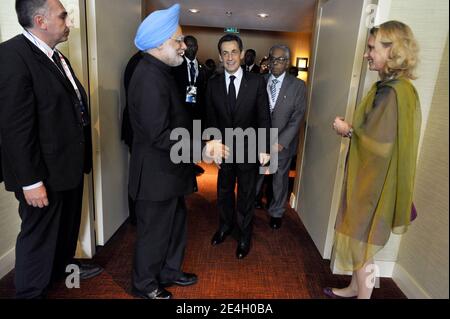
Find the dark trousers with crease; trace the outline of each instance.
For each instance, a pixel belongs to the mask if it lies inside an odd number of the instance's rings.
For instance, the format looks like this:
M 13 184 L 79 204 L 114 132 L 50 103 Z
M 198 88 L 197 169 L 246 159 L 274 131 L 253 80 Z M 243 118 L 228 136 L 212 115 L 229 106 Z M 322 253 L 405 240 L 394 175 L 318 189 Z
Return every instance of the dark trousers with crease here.
M 17 238 L 16 247 L 15 279 L 16 297 L 22 299 L 35 298 L 45 294 L 53 278 L 59 279 L 60 275 L 64 275 L 66 266 L 72 262 L 75 254 L 80 226 L 83 190 L 83 180 L 77 188 L 65 191 L 54 192 L 47 187 L 47 194 L 50 205 L 41 209 L 30 206 L 26 203 L 23 192 L 16 192 L 15 195 L 19 202 L 19 214 L 22 221 L 20 232 Z
M 183 261 L 186 242 L 186 234 L 187 230 L 186 219 L 186 207 L 184 197 L 177 197 L 166 201 L 157 202 L 153 201 L 141 200 L 136 200 L 137 231 L 137 235 L 135 251 L 133 275 L 133 286 L 141 292 L 150 292 L 158 288 L 160 282 L 169 282 L 178 278 L 182 274 L 181 267 Z
M 277 218 L 282 218 L 285 212 L 286 203 L 288 199 L 289 191 L 289 175 L 290 167 L 292 160 L 292 156 L 287 158 L 278 158 L 278 168 L 276 172 L 272 175 L 272 199 L 269 204 L 268 210 L 269 216 Z M 258 178 L 257 185 L 256 189 L 258 194 L 261 189 L 264 182 L 265 175 L 260 175 Z
M 256 184 L 258 172 L 258 166 L 246 164 L 244 169 L 238 164 L 222 164 L 219 171 L 217 187 L 218 191 L 218 208 L 220 216 L 220 222 L 219 229 L 224 232 L 229 231 L 233 228 L 235 212 L 237 212 L 237 222 L 240 232 L 240 242 L 250 242 L 252 234 L 252 224 L 254 212 L 254 204 L 256 196 Z M 237 181 L 237 202 L 235 206 L 235 187 Z

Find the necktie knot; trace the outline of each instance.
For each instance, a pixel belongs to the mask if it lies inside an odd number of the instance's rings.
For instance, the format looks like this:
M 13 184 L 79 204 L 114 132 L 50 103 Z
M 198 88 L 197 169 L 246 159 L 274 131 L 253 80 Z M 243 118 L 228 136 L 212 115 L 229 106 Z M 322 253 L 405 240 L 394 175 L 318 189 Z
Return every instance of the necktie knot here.
M 234 84 L 234 80 L 237 78 L 233 75 L 232 74 L 229 78 L 232 84 L 233 82 Z
M 277 79 L 273 79 L 272 81 L 272 85 L 276 86 L 276 83 L 277 85 L 279 81 Z

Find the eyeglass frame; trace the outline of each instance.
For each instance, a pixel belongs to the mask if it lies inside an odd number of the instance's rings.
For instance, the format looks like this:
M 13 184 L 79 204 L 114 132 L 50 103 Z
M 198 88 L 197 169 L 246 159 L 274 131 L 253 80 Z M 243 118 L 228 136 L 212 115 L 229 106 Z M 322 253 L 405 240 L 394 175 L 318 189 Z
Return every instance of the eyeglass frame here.
M 185 36 L 183 35 L 178 36 L 177 38 L 171 37 L 169 38 L 175 41 L 179 44 L 182 44 L 184 42 Z
M 270 56 L 269 59 L 269 63 L 272 64 L 285 63 L 289 60 L 288 59 L 287 57 L 278 57 L 276 58 L 272 56 Z

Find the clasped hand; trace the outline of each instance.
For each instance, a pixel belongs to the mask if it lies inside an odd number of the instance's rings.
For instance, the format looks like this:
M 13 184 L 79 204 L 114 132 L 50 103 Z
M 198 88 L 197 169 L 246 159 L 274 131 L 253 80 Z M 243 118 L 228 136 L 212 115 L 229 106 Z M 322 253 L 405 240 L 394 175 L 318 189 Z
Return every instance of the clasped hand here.
M 347 136 L 350 131 L 351 127 L 351 125 L 346 122 L 343 117 L 336 117 L 332 125 L 333 129 L 337 132 L 336 133 L 342 136 Z
M 24 191 L 24 196 L 28 205 L 31 206 L 36 207 L 43 208 L 49 205 L 49 203 L 45 186 L 41 186 L 30 190 Z
M 216 164 L 220 164 L 222 161 L 222 159 L 226 159 L 229 157 L 230 153 L 229 147 L 222 143 L 221 140 L 213 140 L 206 143 L 205 155 L 212 159 Z

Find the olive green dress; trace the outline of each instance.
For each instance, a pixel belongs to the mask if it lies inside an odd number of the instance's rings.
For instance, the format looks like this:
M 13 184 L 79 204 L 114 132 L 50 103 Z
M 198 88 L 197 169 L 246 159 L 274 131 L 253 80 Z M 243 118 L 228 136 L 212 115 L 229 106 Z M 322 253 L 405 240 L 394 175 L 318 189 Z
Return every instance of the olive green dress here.
M 391 231 L 397 234 L 403 234 L 410 223 L 410 219 L 421 119 L 420 102 L 414 86 L 405 77 L 377 82 L 356 109 L 353 122 L 353 132 L 347 162 L 343 194 L 335 228 L 334 256 L 338 267 L 346 271 L 354 271 L 360 268 L 380 250 L 388 241 Z

